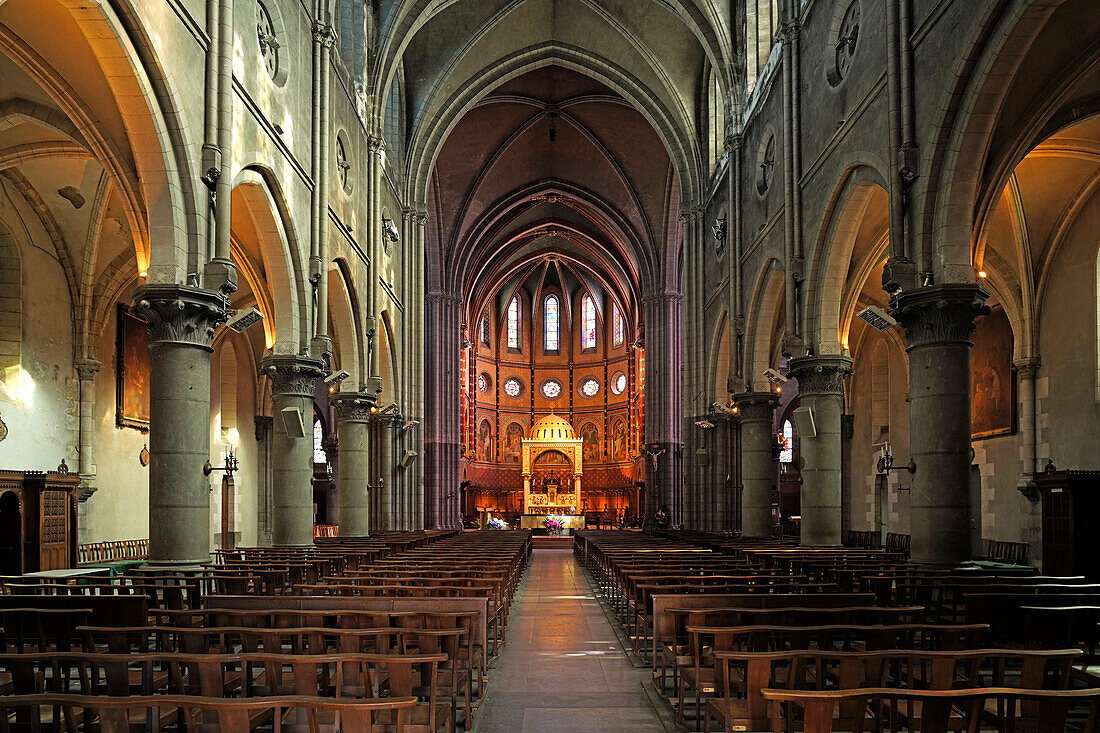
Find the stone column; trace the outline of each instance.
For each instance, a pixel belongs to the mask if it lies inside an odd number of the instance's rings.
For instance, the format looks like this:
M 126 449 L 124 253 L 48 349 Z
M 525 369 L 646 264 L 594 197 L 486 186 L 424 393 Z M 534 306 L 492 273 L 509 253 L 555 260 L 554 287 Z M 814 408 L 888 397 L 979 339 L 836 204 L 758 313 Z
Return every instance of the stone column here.
M 428 506 L 425 515 L 425 526 L 434 529 L 461 529 L 459 504 L 460 496 L 461 416 L 459 406 L 459 364 L 461 356 L 460 338 L 461 330 L 460 322 L 461 300 L 456 294 L 429 291 L 427 299 L 426 329 L 428 362 L 434 366 L 425 373 L 427 379 L 424 442 L 425 463 L 424 470 Z
M 809 410 L 812 416 L 814 430 L 812 436 L 800 428 L 800 447 L 804 465 L 801 470 L 801 544 L 805 546 L 838 546 L 842 544 L 842 457 L 841 424 L 843 379 L 852 371 L 850 358 L 842 356 L 811 357 L 792 359 L 789 366 L 790 374 L 798 380 L 801 410 Z
M 85 502 L 96 490 L 94 467 L 95 426 L 94 408 L 95 404 L 95 378 L 101 367 L 101 363 L 95 359 L 78 359 L 75 364 L 79 382 L 79 413 L 78 472 L 80 476 L 79 501 Z
M 150 531 L 149 562 L 153 565 L 186 566 L 208 561 L 210 552 L 210 484 L 202 469 L 210 455 L 210 359 L 215 326 L 224 321 L 228 300 L 219 292 L 177 285 L 144 285 L 135 292 L 135 312 L 146 321 L 150 337 L 149 527 Z
M 364 537 L 369 535 L 370 526 L 369 497 L 370 478 L 369 463 L 369 450 L 371 409 L 376 402 L 374 393 L 335 393 L 331 399 L 336 411 L 340 448 L 340 463 L 337 475 L 337 487 L 339 514 L 339 536 L 344 537 Z
M 323 374 L 323 362 L 319 359 L 290 355 L 270 355 L 261 361 L 261 370 L 271 380 L 273 411 L 272 462 L 274 514 L 273 518 L 272 541 L 275 546 L 307 546 L 313 544 L 312 448 L 313 400 L 316 382 Z M 305 434 L 297 437 L 295 408 L 300 414 Z M 293 427 L 288 434 L 288 424 Z
M 380 432 L 380 478 L 379 489 L 380 493 L 379 514 L 376 528 L 382 530 L 392 530 L 396 528 L 395 501 L 396 482 L 394 472 L 394 430 L 398 427 L 395 423 L 396 419 L 392 414 L 378 415 L 378 428 Z
M 906 332 L 910 367 L 910 453 L 916 468 L 912 483 L 911 506 L 911 557 L 914 562 L 935 565 L 952 565 L 970 559 L 969 516 L 970 451 L 971 447 L 970 340 L 976 317 L 990 311 L 983 303 L 989 295 L 976 284 L 947 284 L 899 293 L 891 299 L 892 310 Z
M 741 472 L 742 484 L 741 529 L 744 537 L 771 537 L 773 533 L 772 504 L 772 492 L 776 477 L 776 466 L 772 456 L 772 427 L 777 398 L 773 392 L 752 392 L 739 394 L 734 397 L 741 423 Z

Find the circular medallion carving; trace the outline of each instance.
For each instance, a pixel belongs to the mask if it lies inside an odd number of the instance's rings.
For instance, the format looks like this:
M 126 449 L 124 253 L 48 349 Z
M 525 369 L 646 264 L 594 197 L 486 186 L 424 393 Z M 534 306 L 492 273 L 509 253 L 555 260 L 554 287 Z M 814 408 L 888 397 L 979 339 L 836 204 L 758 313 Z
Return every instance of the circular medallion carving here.
M 757 162 L 756 185 L 759 194 L 763 195 L 768 189 L 773 178 L 776 164 L 776 139 L 773 131 L 767 130 L 761 139 L 758 151 Z
M 857 47 L 860 28 L 860 19 L 861 13 L 860 0 L 851 0 L 837 20 L 834 21 L 834 32 L 832 36 L 831 61 L 827 68 L 827 75 L 829 83 L 834 87 L 839 85 L 849 75 Z
M 256 0 L 255 6 L 256 26 L 256 35 L 260 56 L 268 75 L 276 85 L 281 86 L 286 82 L 285 53 L 282 48 L 282 39 L 285 35 L 283 25 L 277 9 L 269 6 L 261 0 Z

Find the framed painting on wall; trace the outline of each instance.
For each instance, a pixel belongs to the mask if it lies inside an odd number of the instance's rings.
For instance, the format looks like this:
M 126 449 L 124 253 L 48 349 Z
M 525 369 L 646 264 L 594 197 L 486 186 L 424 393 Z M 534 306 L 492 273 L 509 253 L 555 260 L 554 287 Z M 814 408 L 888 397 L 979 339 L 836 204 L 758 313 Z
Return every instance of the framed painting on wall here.
M 1012 433 L 1015 428 L 1015 382 L 1012 365 L 1013 353 L 1013 337 L 1011 325 L 1003 308 L 997 306 L 989 314 L 978 319 L 972 338 L 973 346 L 971 354 L 972 438 L 977 439 Z
M 145 433 L 149 430 L 150 400 L 149 386 L 150 380 L 150 363 L 149 338 L 144 321 L 131 313 L 125 305 L 119 304 L 118 309 L 116 340 L 116 423 L 118 427 L 133 428 Z

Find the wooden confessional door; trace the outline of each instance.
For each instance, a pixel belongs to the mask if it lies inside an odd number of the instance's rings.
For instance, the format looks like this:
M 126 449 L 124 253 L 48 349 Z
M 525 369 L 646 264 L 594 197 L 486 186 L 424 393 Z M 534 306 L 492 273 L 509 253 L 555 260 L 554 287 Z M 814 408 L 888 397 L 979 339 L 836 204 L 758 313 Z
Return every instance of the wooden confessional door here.
M 71 534 L 69 505 L 70 492 L 48 489 L 41 492 L 40 497 L 40 570 L 69 568 L 69 547 Z

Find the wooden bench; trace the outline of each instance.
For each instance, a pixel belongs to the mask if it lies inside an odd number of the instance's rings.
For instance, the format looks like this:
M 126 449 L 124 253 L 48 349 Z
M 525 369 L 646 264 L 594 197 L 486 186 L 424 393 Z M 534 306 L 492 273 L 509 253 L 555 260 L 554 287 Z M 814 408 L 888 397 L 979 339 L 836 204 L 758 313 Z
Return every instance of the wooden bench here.
M 1080 656 L 1079 650 L 1028 651 L 992 649 L 946 651 L 892 650 L 852 652 L 805 651 L 768 653 L 724 651 L 714 651 L 716 697 L 707 699 L 704 711 L 703 731 L 708 731 L 711 718 L 721 722 L 726 731 L 741 726 L 752 731 L 769 728 L 768 707 L 762 695 L 764 689 L 837 689 L 902 687 L 950 690 L 984 687 L 987 683 L 1004 687 L 1007 679 L 1006 670 L 1019 670 L 1014 676 L 1019 689 L 1042 689 L 1048 680 L 1054 680 L 1060 690 L 1068 687 L 1072 662 Z M 840 718 L 851 731 L 863 717 L 862 707 L 854 705 L 840 711 Z
M 801 708 L 802 732 L 807 733 L 832 733 L 839 720 L 837 706 L 851 705 L 858 709 L 875 711 L 884 702 L 887 710 L 920 709 L 919 730 L 923 733 L 944 733 L 957 730 L 978 730 L 985 710 L 1004 710 L 1003 719 L 1012 725 L 1008 730 L 1014 730 L 1017 723 L 1023 728 L 1025 716 L 1031 719 L 1029 729 L 1037 729 L 1041 733 L 1065 733 L 1070 710 L 1077 708 L 1087 708 L 1086 730 L 1094 730 L 1100 704 L 1100 689 L 1050 690 L 1026 690 L 996 687 L 960 690 L 912 690 L 888 688 L 866 688 L 858 690 L 808 690 L 762 689 L 761 695 L 771 708 L 772 730 L 785 730 L 793 716 L 791 708 Z M 912 731 L 912 716 L 900 721 L 887 716 L 879 716 L 877 725 L 866 728 L 882 731 Z
M 6 721 L 10 715 L 36 729 L 57 725 L 75 729 L 86 721 L 97 720 L 101 733 L 129 733 L 135 726 L 140 728 L 150 712 L 160 720 L 162 711 L 182 712 L 185 721 L 206 722 L 222 733 L 251 733 L 255 719 L 297 719 L 300 712 L 307 729 L 315 730 L 328 719 L 337 723 L 345 733 L 382 733 L 393 731 L 412 733 L 413 727 L 407 723 L 417 702 L 415 697 L 393 697 L 382 699 L 329 698 L 310 696 L 275 696 L 247 699 L 238 699 L 177 695 L 131 696 L 99 696 L 48 694 L 0 696 L 0 720 Z

